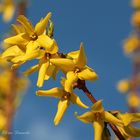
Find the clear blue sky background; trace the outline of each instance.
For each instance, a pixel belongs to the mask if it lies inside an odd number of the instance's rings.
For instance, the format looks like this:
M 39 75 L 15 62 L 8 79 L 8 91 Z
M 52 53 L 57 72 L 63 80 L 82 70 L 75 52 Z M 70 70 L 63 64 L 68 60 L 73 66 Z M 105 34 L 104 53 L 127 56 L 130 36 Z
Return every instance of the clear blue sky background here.
M 116 89 L 116 84 L 120 79 L 128 77 L 131 73 L 131 63 L 128 58 L 125 57 L 122 50 L 122 41 L 127 37 L 130 32 L 132 28 L 130 23 L 130 19 L 132 12 L 129 1 L 125 0 L 101 0 L 87 0 L 89 1 L 81 0 L 69 0 L 71 1 L 61 0 L 57 1 L 51 0 L 30 0 L 29 5 L 27 11 L 27 15 L 34 25 L 42 17 L 44 17 L 50 10 L 53 14 L 52 19 L 55 25 L 55 38 L 59 46 L 61 52 L 67 52 L 79 49 L 79 45 L 82 40 L 85 45 L 85 50 L 87 55 L 88 61 L 88 65 L 92 67 L 99 75 L 99 80 L 94 83 L 88 81 L 87 85 L 91 91 L 97 99 L 103 99 L 104 107 L 108 110 L 117 110 L 127 111 L 127 106 L 125 100 L 125 96 L 119 93 Z M 91 125 L 85 124 L 79 121 L 74 118 L 73 114 L 76 110 L 80 114 L 86 110 L 81 109 L 74 105 L 71 105 L 62 120 L 59 126 L 55 127 L 53 124 L 53 120 L 57 107 L 57 99 L 50 98 L 44 97 L 37 97 L 34 92 L 38 89 L 36 86 L 37 73 L 30 76 L 31 83 L 28 91 L 23 100 L 22 104 L 16 114 L 13 125 L 13 131 L 27 131 L 31 133 L 28 135 L 12 135 L 13 140 L 59 140 L 86 140 L 93 140 L 93 130 Z M 8 24 L 4 24 L 4 23 L 0 17 L 0 26 L 1 36 L 6 32 L 15 19 Z M 52 80 L 47 81 L 42 89 L 47 89 L 51 88 L 56 85 L 59 86 L 59 83 Z M 83 101 L 85 101 L 88 105 L 92 105 L 90 102 L 82 92 L 76 91 Z M 28 64 L 19 70 L 27 68 L 32 64 Z

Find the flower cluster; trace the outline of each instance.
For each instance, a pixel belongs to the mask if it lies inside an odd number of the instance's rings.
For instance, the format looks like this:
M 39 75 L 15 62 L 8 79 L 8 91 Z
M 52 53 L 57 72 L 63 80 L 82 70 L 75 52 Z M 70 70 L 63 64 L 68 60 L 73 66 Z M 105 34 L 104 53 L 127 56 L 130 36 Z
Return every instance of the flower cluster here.
M 91 123 L 93 125 L 94 129 L 94 140 L 106 140 L 106 138 L 109 139 L 110 135 L 108 134 L 106 130 L 108 130 L 106 123 L 110 123 L 115 124 L 120 131 L 122 135 L 123 135 L 125 139 L 132 137 L 140 137 L 140 129 L 136 128 L 131 125 L 131 123 L 140 121 L 140 113 L 132 113 L 134 114 L 128 113 L 122 114 L 119 112 L 115 112 L 105 111 L 102 105 L 102 100 L 100 100 L 94 104 L 91 108 L 91 111 L 85 113 L 80 116 L 79 117 L 76 112 L 76 116 L 76 118 L 85 123 Z
M 22 64 L 30 60 L 36 59 L 39 60 L 38 64 L 33 66 L 25 71 L 23 74 L 28 75 L 36 71 L 38 71 L 38 76 L 37 85 L 38 87 L 42 87 L 44 83 L 44 80 L 48 80 L 52 76 L 55 80 L 57 72 L 60 70 L 64 73 L 66 77 L 62 78 L 62 88 L 55 88 L 45 91 L 40 91 L 42 90 L 37 91 L 37 95 L 43 96 L 50 96 L 59 98 L 60 100 L 58 104 L 58 110 L 56 116 L 54 120 L 55 124 L 58 124 L 67 108 L 69 107 L 70 102 L 74 103 L 80 106 L 81 107 L 88 108 L 87 106 L 83 104 L 78 96 L 73 92 L 74 86 L 74 85 L 79 79 L 82 80 L 92 80 L 92 81 L 96 80 L 98 76 L 97 75 L 94 70 L 93 70 L 85 64 L 87 63 L 86 56 L 84 50 L 83 43 L 81 43 L 80 48 L 80 50 L 75 51 L 65 54 L 60 54 L 58 51 L 58 46 L 54 38 L 52 37 L 53 33 L 53 23 L 50 21 L 51 13 L 48 13 L 45 18 L 42 18 L 33 28 L 33 26 L 28 20 L 25 16 L 21 15 L 17 18 L 17 21 L 21 24 L 19 25 L 12 25 L 14 29 L 15 33 L 15 35 L 5 39 L 4 42 L 10 46 L 2 53 L 2 58 L 7 60 L 13 63 L 12 68 L 16 68 Z
M 75 115 L 78 119 L 84 122 L 93 124 L 95 132 L 95 140 L 101 140 L 110 137 L 108 127 L 107 129 L 107 124 L 115 125 L 117 129 L 121 130 L 122 135 L 127 134 L 127 136 L 132 136 L 136 137 L 140 136 L 140 130 L 132 127 L 130 123 L 134 121 L 140 121 L 140 114 L 134 114 L 133 119 L 126 123 L 125 119 L 123 117 L 124 115 L 119 112 L 114 114 L 113 111 L 105 111 L 102 105 L 102 100 L 96 101 L 92 95 L 86 87 L 85 82 L 86 80 L 94 81 L 98 79 L 98 76 L 94 70 L 87 65 L 87 60 L 84 49 L 83 43 L 80 44 L 80 50 L 74 51 L 64 54 L 59 52 L 59 49 L 57 43 L 53 37 L 53 33 L 54 29 L 53 23 L 50 19 L 52 13 L 48 13 L 44 18 L 42 18 L 34 27 L 25 16 L 21 15 L 17 18 L 18 24 L 11 25 L 14 29 L 15 35 L 7 38 L 3 41 L 9 46 L 3 53 L 1 58 L 6 60 L 12 62 L 12 69 L 17 68 L 23 64 L 28 61 L 34 60 L 38 60 L 38 64 L 35 65 L 25 71 L 24 74 L 28 76 L 38 70 L 38 75 L 37 86 L 42 87 L 45 80 L 49 80 L 50 76 L 55 80 L 58 72 L 61 71 L 65 75 L 61 79 L 60 84 L 61 82 L 61 87 L 55 87 L 51 89 L 45 90 L 38 90 L 35 95 L 41 96 L 45 96 L 57 98 L 59 99 L 57 112 L 54 119 L 54 124 L 58 125 L 62 118 L 66 110 L 67 110 L 71 103 L 73 103 L 87 110 L 88 106 L 84 104 L 74 91 L 75 88 L 82 89 L 87 95 L 95 104 L 91 107 L 91 111 L 88 112 L 80 116 L 76 114 Z M 133 134 L 127 129 L 135 131 Z M 130 116 L 131 119 L 131 113 Z

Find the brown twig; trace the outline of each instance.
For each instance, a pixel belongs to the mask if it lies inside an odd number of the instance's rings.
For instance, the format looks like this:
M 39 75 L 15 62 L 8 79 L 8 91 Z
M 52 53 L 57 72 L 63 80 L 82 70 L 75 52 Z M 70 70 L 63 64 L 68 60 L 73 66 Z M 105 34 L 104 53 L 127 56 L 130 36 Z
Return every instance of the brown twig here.
M 19 2 L 17 9 L 17 17 L 20 15 L 26 15 L 26 10 L 27 4 L 27 0 L 23 0 Z

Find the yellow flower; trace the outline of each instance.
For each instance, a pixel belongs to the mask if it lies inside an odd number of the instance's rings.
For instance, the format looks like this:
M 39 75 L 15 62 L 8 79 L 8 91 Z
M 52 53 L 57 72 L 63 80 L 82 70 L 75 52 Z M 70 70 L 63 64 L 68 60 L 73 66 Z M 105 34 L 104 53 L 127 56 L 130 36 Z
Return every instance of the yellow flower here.
M 122 80 L 118 82 L 117 87 L 118 90 L 123 93 L 128 92 L 128 91 L 130 88 L 130 82 L 127 80 Z
M 22 50 L 16 45 L 15 45 L 13 46 L 12 46 L 5 50 L 2 54 L 2 58 L 8 60 L 8 61 L 12 61 L 13 58 L 20 56 L 24 56 L 25 54 L 26 53 Z
M 20 57 L 24 57 L 26 52 L 26 50 L 25 45 L 19 45 L 21 46 L 16 45 L 12 45 L 2 42 L 2 45 L 4 49 L 4 51 L 1 56 L 1 58 L 11 62 L 14 63 L 14 60 Z M 14 25 L 14 23 L 12 26 L 14 31 L 16 34 L 17 35 L 24 32 L 25 31 L 23 27 L 22 29 L 22 26 L 18 25 Z M 13 63 L 12 67 L 15 67 L 15 65 L 16 65 L 16 67 L 16 68 L 20 66 L 20 65 L 24 63 L 24 60 L 23 62 L 19 62 L 18 64 L 14 64 Z
M 86 65 L 86 58 L 83 45 L 82 42 L 80 46 L 80 50 L 77 56 L 77 52 L 75 53 L 73 53 L 73 58 L 76 58 L 74 59 L 62 58 L 50 59 L 50 63 L 51 62 L 59 68 L 65 73 L 66 73 L 66 77 L 67 79 L 65 83 L 65 90 L 68 92 L 72 92 L 72 87 L 73 83 L 75 83 L 78 79 L 83 80 L 96 80 L 98 77 L 96 73 L 90 68 Z M 72 57 L 72 52 L 71 55 Z
M 44 50 L 50 52 L 52 53 L 50 54 L 54 54 L 58 51 L 58 47 L 54 39 L 51 39 L 49 36 L 45 35 L 46 28 L 49 20 L 51 16 L 51 13 L 48 13 L 48 14 L 45 18 L 40 20 L 35 26 L 35 29 L 25 16 L 21 15 L 17 18 L 17 20 L 24 28 L 25 32 L 19 31 L 17 26 L 15 26 L 15 30 L 16 30 L 18 34 L 14 36 L 8 38 L 3 41 L 6 43 L 12 45 L 17 45 L 18 47 L 22 46 L 26 46 L 25 47 L 26 52 L 24 56 L 19 56 L 13 59 L 13 62 L 16 63 L 25 61 L 40 57 L 40 56 L 43 51 Z
M 91 123 L 93 125 L 94 131 L 94 140 L 102 140 L 102 136 L 104 128 L 104 124 L 105 122 L 109 122 L 113 124 L 118 126 L 122 126 L 123 124 L 123 122 L 114 116 L 110 113 L 104 110 L 103 106 L 102 105 L 102 100 L 97 101 L 93 106 L 92 105 L 91 111 L 87 112 L 80 116 L 77 116 L 77 114 L 76 114 L 76 118 L 85 123 Z
M 4 0 L 2 4 L 0 4 L 0 12 L 4 13 L 3 14 L 3 20 L 6 22 L 10 21 L 12 18 L 14 14 L 15 10 L 15 5 L 13 0 Z
M 128 102 L 128 105 L 132 107 L 136 107 L 135 108 L 139 107 L 140 103 L 140 99 L 138 94 L 133 92 L 130 92 L 128 96 L 128 100 L 127 98 Z
M 67 109 L 69 106 L 71 102 L 78 105 L 79 106 L 84 108 L 88 108 L 88 106 L 87 106 L 83 103 L 82 102 L 78 96 L 74 93 L 70 93 L 66 92 L 63 88 L 59 88 L 55 87 L 57 88 L 53 88 L 49 90 L 38 90 L 36 93 L 37 95 L 42 96 L 54 97 L 60 99 L 58 103 L 58 107 L 57 112 L 54 119 L 54 124 L 57 125 L 58 125 Z M 64 78 L 63 81 L 64 83 Z
M 140 0 L 132 0 L 132 6 L 137 9 L 138 8 L 140 8 Z
M 50 77 L 51 76 L 55 79 L 56 74 L 57 72 L 57 68 L 51 63 L 50 62 L 50 58 L 54 58 L 54 56 L 57 56 L 58 47 L 54 39 L 50 38 L 49 36 L 45 35 L 46 27 L 48 23 L 51 13 L 49 13 L 45 18 L 40 20 L 40 22 L 36 24 L 35 29 L 33 27 L 29 21 L 23 15 L 19 16 L 17 20 L 19 21 L 24 28 L 24 29 L 20 27 L 22 26 L 17 25 L 13 25 L 14 30 L 16 34 L 15 36 L 5 39 L 5 42 L 15 46 L 12 46 L 8 48 L 8 49 L 3 52 L 2 57 L 3 58 L 8 60 L 14 63 L 12 67 L 12 68 L 16 68 L 27 61 L 33 59 L 40 59 L 39 64 L 34 66 L 30 68 L 27 71 L 23 72 L 27 75 L 28 75 L 36 71 L 37 70 L 39 70 L 38 80 L 37 82 L 37 86 L 42 87 L 44 80 L 48 80 Z
M 13 67 L 18 67 L 22 64 L 28 60 L 30 60 L 31 56 L 33 58 L 37 56 L 38 56 L 40 60 L 38 65 L 33 66 L 24 72 L 25 75 L 27 75 L 31 74 L 36 71 L 37 71 L 38 69 L 39 73 L 38 79 L 37 86 L 41 87 L 43 85 L 44 81 L 44 80 L 48 80 L 51 77 L 49 76 L 53 76 L 55 80 L 55 75 L 57 72 L 57 68 L 51 63 L 50 62 L 50 58 L 57 57 L 57 55 L 53 54 L 52 50 L 43 50 L 38 47 L 38 49 L 34 50 L 29 54 L 25 54 L 22 50 L 17 47 L 19 46 L 13 46 L 9 48 L 2 54 L 2 58 L 4 58 L 11 61 L 12 62 L 17 64 L 15 65 L 14 63 Z
M 127 54 L 133 53 L 139 46 L 139 40 L 137 36 L 135 35 L 132 36 L 125 40 L 124 44 L 123 48 L 124 46 L 124 52 Z
M 47 80 L 52 76 L 54 80 L 56 77 L 56 75 L 58 71 L 57 67 L 50 62 L 50 58 L 53 58 L 58 57 L 58 56 L 54 54 L 54 56 L 52 53 L 52 55 L 49 53 L 44 53 L 44 57 L 41 58 L 39 62 L 39 64 L 33 66 L 26 70 L 23 74 L 27 76 L 33 73 L 38 70 L 39 72 L 38 76 L 37 85 L 38 87 L 42 87 L 45 79 L 46 80 Z
M 123 121 L 124 124 L 125 125 L 120 127 L 119 125 L 118 127 L 120 131 L 125 138 L 136 137 L 140 137 L 140 129 L 138 128 L 133 127 L 131 124 L 132 123 L 136 122 L 140 122 L 140 113 L 130 113 L 120 114 L 120 112 L 117 116 L 119 119 Z
M 136 27 L 140 27 L 140 11 L 136 11 L 132 17 L 132 24 Z

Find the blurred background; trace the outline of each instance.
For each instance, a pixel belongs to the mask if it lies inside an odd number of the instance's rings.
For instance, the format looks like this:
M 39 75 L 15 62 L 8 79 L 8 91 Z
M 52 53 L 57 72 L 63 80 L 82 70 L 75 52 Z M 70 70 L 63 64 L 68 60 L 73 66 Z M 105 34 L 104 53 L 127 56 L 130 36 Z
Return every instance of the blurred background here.
M 106 110 L 120 110 L 127 113 L 128 109 L 125 95 L 119 93 L 116 88 L 116 85 L 119 80 L 130 76 L 132 72 L 132 62 L 126 57 L 124 55 L 122 47 L 123 45 L 123 41 L 129 34 L 132 28 L 130 21 L 132 13 L 132 9 L 129 1 L 124 1 L 120 0 L 114 1 L 110 0 L 106 1 L 97 0 L 79 1 L 72 0 L 70 1 L 61 0 L 57 1 L 49 0 L 40 0 L 42 1 L 29 0 L 28 3 L 26 15 L 34 25 L 51 10 L 52 14 L 52 19 L 55 28 L 54 35 L 60 49 L 60 52 L 67 52 L 79 49 L 80 42 L 82 41 L 85 45 L 85 49 L 88 60 L 88 65 L 94 69 L 100 77 L 96 82 L 88 82 L 87 85 L 90 90 L 97 99 L 103 99 L 103 104 Z M 29 77 L 30 81 L 29 87 L 22 101 L 22 103 L 16 112 L 13 123 L 13 129 L 12 140 L 58 140 L 56 139 L 64 140 L 76 140 L 78 139 L 83 140 L 87 139 L 89 140 L 93 139 L 93 132 L 92 125 L 85 124 L 75 119 L 74 114 L 75 111 L 81 114 L 86 110 L 81 109 L 74 105 L 71 105 L 65 114 L 60 124 L 56 127 L 54 126 L 53 121 L 57 108 L 57 99 L 45 97 L 39 97 L 35 95 L 35 91 L 39 89 L 36 87 L 37 76 L 37 72 Z M 5 24 L 2 19 L 0 16 L 0 34 L 1 40 L 10 29 L 10 25 L 15 22 L 15 17 L 10 22 Z M 52 80 L 46 81 L 42 89 L 48 89 L 59 85 L 59 75 L 56 82 Z M 77 89 L 75 92 L 82 98 L 80 99 L 90 106 L 92 105 L 85 95 Z M 19 71 L 21 72 L 31 66 L 35 62 L 29 62 L 22 66 Z

